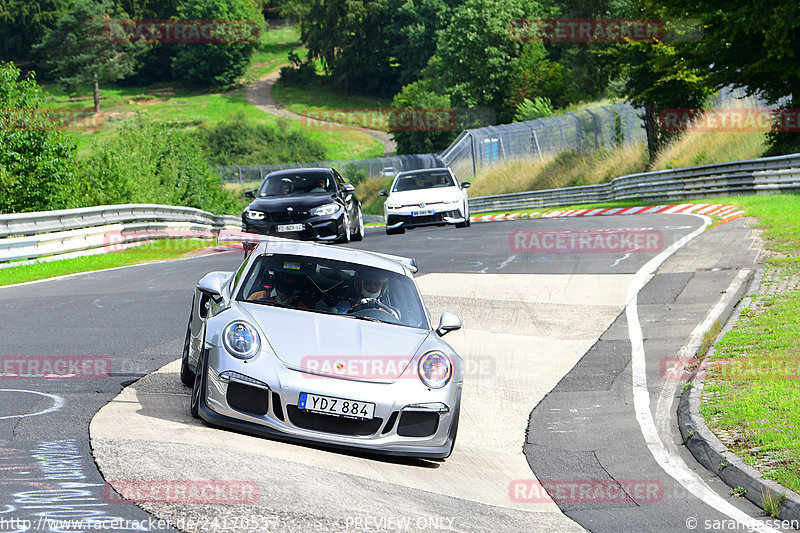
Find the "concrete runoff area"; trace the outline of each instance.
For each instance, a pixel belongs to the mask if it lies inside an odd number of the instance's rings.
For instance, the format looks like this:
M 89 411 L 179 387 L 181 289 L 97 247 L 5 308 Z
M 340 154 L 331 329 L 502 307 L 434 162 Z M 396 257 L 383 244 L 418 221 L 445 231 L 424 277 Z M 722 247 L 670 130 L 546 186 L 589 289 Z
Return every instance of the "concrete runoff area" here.
M 552 501 L 515 501 L 510 492 L 514 482 L 535 480 L 523 451 L 530 412 L 591 347 L 624 308 L 626 291 L 633 275 L 491 275 L 434 273 L 420 276 L 417 280 L 435 321 L 444 309 L 464 317 L 465 328 L 444 337 L 465 360 L 466 374 L 457 444 L 451 457 L 442 462 L 392 459 L 281 442 L 210 427 L 189 416 L 189 390 L 178 381 L 179 361 L 175 361 L 130 386 L 96 414 L 89 428 L 95 460 L 107 481 L 204 479 L 257 481 L 259 501 L 245 506 L 166 504 L 141 504 L 142 508 L 160 518 L 168 518 L 177 523 L 192 515 L 220 516 L 241 514 L 271 520 L 270 531 L 344 531 L 365 530 L 410 520 L 411 530 L 433 529 L 434 525 L 454 531 L 580 531 L 584 529 L 565 517 Z M 492 312 L 481 315 L 475 299 L 489 303 L 500 318 L 492 321 Z

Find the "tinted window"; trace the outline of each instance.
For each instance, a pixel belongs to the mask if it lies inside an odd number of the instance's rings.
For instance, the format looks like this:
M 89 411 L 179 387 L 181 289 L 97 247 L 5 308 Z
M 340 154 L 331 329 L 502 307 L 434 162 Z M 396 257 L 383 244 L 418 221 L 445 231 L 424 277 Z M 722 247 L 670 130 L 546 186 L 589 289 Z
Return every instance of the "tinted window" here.
M 455 187 L 456 185 L 450 173 L 446 171 L 430 171 L 432 172 L 417 173 L 398 176 L 393 185 L 392 192 L 398 192 L 412 190 L 434 188 Z
M 331 173 L 326 171 L 310 172 L 306 171 L 296 173 L 286 174 L 268 175 L 260 187 L 258 195 L 261 198 L 269 197 L 290 196 L 331 192 L 336 190 Z

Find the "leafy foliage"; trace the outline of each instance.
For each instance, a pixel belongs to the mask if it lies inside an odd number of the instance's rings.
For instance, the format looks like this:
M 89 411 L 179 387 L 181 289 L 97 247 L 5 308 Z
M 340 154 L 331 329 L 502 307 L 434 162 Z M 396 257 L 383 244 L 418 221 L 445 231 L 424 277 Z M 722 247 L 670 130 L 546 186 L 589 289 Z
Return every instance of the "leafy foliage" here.
M 71 3 L 67 0 L 4 0 L 0 5 L 0 57 L 13 58 L 18 61 L 30 59 L 31 47 L 42 39 L 49 29 L 53 27 L 59 16 L 67 7 Z
M 251 56 L 257 45 L 257 41 L 192 44 L 178 44 L 176 53 L 172 63 L 172 73 L 176 78 L 185 80 L 191 84 L 198 86 L 228 85 L 243 75 L 249 65 Z M 255 21 L 263 28 L 264 17 L 251 0 L 185 0 L 178 9 L 178 19 L 244 20 Z
M 398 110 L 398 115 L 405 113 L 411 116 L 411 125 L 402 126 L 398 124 L 390 131 L 397 145 L 398 154 L 429 153 L 443 150 L 457 136 L 460 131 L 455 131 L 457 124 L 453 119 L 449 96 L 439 94 L 430 88 L 430 83 L 422 80 L 407 85 L 394 98 L 392 107 Z M 423 128 L 428 122 L 424 119 L 430 116 L 435 120 L 430 129 Z M 413 124 L 414 119 L 421 116 L 423 120 L 418 122 L 419 126 Z M 438 116 L 441 112 L 445 115 Z
M 198 143 L 190 133 L 178 130 L 169 124 L 160 122 L 150 122 L 138 117 L 122 124 L 114 136 L 101 143 L 93 145 L 90 155 L 81 164 L 81 179 L 74 191 L 74 200 L 77 205 L 98 205 L 124 203 L 154 203 L 193 207 L 217 213 L 234 212 L 238 206 L 233 196 L 222 188 L 220 176 L 207 162 Z
M 213 164 L 223 165 L 238 164 L 266 164 L 305 161 L 317 161 L 325 158 L 325 147 L 319 142 L 307 136 L 302 130 L 291 129 L 286 121 L 280 121 L 274 128 L 266 124 L 256 124 L 249 120 L 242 112 L 216 124 L 202 126 L 197 134 L 209 161 Z
M 61 131 L 57 131 L 47 114 L 44 104 L 46 94 L 40 89 L 32 75 L 19 80 L 20 70 L 10 63 L 0 63 L 0 213 L 18 212 L 57 209 L 65 207 L 69 201 L 71 188 L 75 175 L 75 142 Z
M 517 108 L 515 115 L 514 120 L 518 122 L 532 120 L 545 117 L 552 116 L 554 112 L 551 102 L 548 98 L 541 97 L 537 97 L 532 101 L 526 98 Z

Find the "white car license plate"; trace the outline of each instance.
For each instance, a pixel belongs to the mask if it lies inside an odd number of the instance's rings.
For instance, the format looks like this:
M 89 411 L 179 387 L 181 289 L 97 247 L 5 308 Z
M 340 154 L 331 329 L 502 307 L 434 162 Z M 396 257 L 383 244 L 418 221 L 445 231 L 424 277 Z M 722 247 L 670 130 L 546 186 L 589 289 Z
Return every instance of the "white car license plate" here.
M 430 209 L 431 210 L 424 210 L 412 211 L 412 216 L 425 216 L 432 215 L 434 214 L 434 210 Z
M 287 225 L 277 225 L 277 232 L 290 232 L 301 231 L 305 228 L 303 224 L 291 224 Z
M 303 392 L 300 394 L 298 408 L 309 411 L 337 416 L 349 417 L 367 419 L 372 419 L 374 415 L 375 404 L 371 403 L 318 395 Z

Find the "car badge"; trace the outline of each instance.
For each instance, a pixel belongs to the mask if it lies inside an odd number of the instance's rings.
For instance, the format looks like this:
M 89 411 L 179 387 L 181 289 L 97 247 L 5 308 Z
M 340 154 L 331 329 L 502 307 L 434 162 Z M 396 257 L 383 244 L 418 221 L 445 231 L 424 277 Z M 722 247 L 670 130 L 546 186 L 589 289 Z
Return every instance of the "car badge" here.
M 422 202 L 418 204 L 420 208 L 425 208 L 426 206 L 427 205 L 423 202 Z
M 343 363 L 339 362 L 336 365 L 337 370 L 342 370 L 344 367 Z

